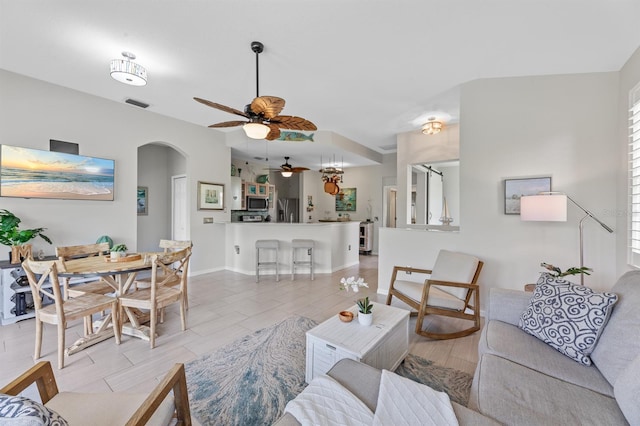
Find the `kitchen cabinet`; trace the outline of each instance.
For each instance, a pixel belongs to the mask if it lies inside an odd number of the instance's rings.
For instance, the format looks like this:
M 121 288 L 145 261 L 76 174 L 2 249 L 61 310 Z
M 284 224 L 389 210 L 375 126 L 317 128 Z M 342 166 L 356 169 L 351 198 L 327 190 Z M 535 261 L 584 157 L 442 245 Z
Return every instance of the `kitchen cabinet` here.
M 268 197 L 269 195 L 269 184 L 265 183 L 266 184 L 257 184 L 257 191 L 259 196 Z
M 241 177 L 232 176 L 231 180 L 230 205 L 230 210 L 245 210 L 246 208 L 245 204 L 244 187 Z
M 246 182 L 244 183 L 245 191 L 245 195 L 248 196 L 257 196 L 258 194 L 258 184 L 254 182 Z

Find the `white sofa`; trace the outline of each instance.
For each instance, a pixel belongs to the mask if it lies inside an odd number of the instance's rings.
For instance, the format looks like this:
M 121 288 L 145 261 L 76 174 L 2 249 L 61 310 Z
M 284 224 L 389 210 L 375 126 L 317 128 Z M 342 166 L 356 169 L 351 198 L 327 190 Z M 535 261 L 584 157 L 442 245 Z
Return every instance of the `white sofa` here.
M 591 355 L 592 366 L 585 366 L 569 358 L 537 338 L 526 333 L 518 327 L 520 317 L 529 304 L 533 294 L 514 290 L 491 289 L 488 317 L 482 332 L 479 347 L 479 360 L 474 377 L 469 407 L 504 424 L 515 425 L 640 425 L 640 271 L 631 271 L 622 276 L 610 291 L 618 295 L 618 299 Z
M 375 412 L 377 403 L 381 378 L 381 371 L 368 365 L 349 359 L 342 359 L 331 368 L 327 374 L 336 380 L 362 401 L 373 412 Z M 456 403 L 452 402 L 453 409 L 460 425 L 489 426 L 496 426 L 499 424 L 489 418 Z M 287 413 L 274 424 L 277 426 L 292 426 L 301 424 L 291 414 Z

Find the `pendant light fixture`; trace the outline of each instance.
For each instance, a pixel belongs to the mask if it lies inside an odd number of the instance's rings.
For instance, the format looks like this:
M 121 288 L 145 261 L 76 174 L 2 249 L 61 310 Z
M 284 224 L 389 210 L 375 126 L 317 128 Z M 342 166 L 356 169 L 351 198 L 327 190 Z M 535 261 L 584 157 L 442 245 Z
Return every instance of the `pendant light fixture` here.
M 111 61 L 110 70 L 111 77 L 122 83 L 135 86 L 143 86 L 147 84 L 147 73 L 144 67 L 132 61 L 136 58 L 135 54 L 126 51 L 121 54 L 126 59 L 115 59 Z

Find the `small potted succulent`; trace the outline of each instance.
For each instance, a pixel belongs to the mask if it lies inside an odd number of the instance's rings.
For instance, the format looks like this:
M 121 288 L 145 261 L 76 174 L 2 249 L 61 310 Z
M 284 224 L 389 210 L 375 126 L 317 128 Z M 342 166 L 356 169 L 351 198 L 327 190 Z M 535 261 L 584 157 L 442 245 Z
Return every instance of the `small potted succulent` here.
M 0 212 L 0 244 L 11 247 L 10 263 L 20 263 L 21 257 L 25 258 L 31 255 L 31 245 L 26 243 L 38 236 L 51 245 L 52 241 L 47 236 L 42 233 L 46 228 L 23 229 L 17 229 L 22 220 L 12 213 L 3 208 Z
M 361 325 L 371 326 L 372 322 L 372 311 L 373 305 L 369 302 L 369 298 L 365 296 L 365 298 L 357 300 L 357 304 L 359 312 L 358 315 L 358 320 Z
M 117 261 L 118 259 L 126 256 L 127 246 L 124 244 L 117 244 L 112 247 L 110 253 L 110 257 L 112 261 Z

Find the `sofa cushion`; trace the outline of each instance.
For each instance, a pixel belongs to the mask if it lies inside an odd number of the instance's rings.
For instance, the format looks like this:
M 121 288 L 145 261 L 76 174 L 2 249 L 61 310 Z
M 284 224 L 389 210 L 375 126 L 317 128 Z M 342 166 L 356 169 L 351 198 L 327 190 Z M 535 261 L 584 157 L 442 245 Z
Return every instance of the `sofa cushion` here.
M 572 359 L 585 365 L 592 365 L 589 356 L 594 349 L 599 337 L 607 322 L 612 306 L 618 301 L 618 296 L 613 293 L 597 293 L 587 287 L 576 285 L 565 280 L 555 278 L 549 274 L 543 273 L 538 282 L 528 308 L 523 312 L 519 325 L 524 331 L 538 338 Z
M 483 354 L 480 359 L 476 371 L 469 407 L 495 419 L 503 424 L 534 425 L 622 425 L 628 424 L 615 399 L 590 390 L 535 371 L 503 358 L 489 354 Z
M 479 344 L 479 354 L 489 353 L 502 357 L 531 369 L 542 373 L 603 394 L 612 397 L 614 396 L 614 390 L 610 383 L 606 380 L 595 366 L 587 366 L 580 364 L 561 354 L 556 350 L 542 341 L 524 332 L 516 326 L 499 321 L 488 321 L 481 334 Z
M 67 426 L 69 423 L 56 412 L 48 408 L 39 402 L 20 396 L 16 396 L 0 394 L 0 417 L 2 420 L 0 423 L 9 425 L 22 426 Z
M 612 385 L 615 385 L 617 379 L 630 363 L 640 355 L 640 271 L 631 271 L 624 274 L 610 291 L 618 293 L 619 299 L 612 312 L 607 326 L 602 333 L 598 344 L 590 356 L 593 362 Z
M 616 382 L 614 389 L 616 399 L 621 409 L 629 423 L 633 425 L 640 425 L 640 356 L 638 356 L 620 376 Z

